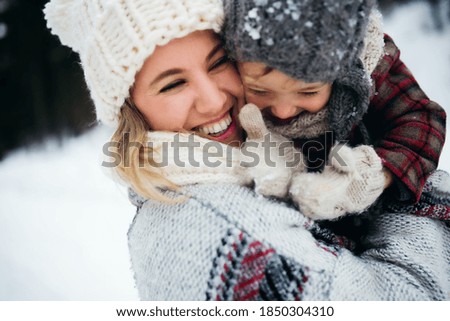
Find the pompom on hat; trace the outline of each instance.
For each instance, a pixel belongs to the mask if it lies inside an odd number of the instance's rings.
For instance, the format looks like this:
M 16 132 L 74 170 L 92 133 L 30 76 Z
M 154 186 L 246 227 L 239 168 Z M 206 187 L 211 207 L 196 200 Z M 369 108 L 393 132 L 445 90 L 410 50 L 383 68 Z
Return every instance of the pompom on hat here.
M 117 125 L 120 109 L 124 102 L 129 96 L 129 90 L 135 80 L 135 75 L 141 68 L 147 57 L 151 55 L 157 46 L 162 46 L 174 39 L 183 37 L 195 31 L 210 29 L 220 33 L 223 20 L 223 9 L 222 0 L 51 0 L 45 7 L 44 12 L 48 27 L 54 35 L 58 36 L 63 45 L 70 47 L 79 54 L 86 81 L 96 108 L 97 117 L 101 122 L 113 126 Z
M 370 13 L 375 5 L 375 0 L 224 0 L 225 21 L 223 31 L 227 49 L 236 60 L 243 62 L 250 61 L 261 62 L 286 74 L 296 79 L 300 79 L 306 82 L 332 82 L 338 77 L 340 70 L 352 66 L 362 50 Z

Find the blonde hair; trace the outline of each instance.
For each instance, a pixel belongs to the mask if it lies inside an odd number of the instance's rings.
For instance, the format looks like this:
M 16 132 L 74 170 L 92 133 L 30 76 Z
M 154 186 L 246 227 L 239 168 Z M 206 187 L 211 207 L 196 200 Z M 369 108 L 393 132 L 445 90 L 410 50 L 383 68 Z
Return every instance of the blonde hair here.
M 167 203 L 173 203 L 173 200 L 163 195 L 161 188 L 173 190 L 178 190 L 178 186 L 164 177 L 159 173 L 154 161 L 151 157 L 153 150 L 149 146 L 147 132 L 151 129 L 144 117 L 135 106 L 131 99 L 127 99 L 120 110 L 118 127 L 111 139 L 112 151 L 121 156 L 120 162 L 114 169 L 118 176 L 137 193 L 144 197 Z

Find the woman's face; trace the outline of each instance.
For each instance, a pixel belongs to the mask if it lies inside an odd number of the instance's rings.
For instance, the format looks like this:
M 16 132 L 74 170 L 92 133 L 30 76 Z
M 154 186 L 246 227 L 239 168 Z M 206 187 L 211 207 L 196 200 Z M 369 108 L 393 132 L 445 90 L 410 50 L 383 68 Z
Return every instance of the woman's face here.
M 135 83 L 131 91 L 132 98 L 139 111 L 143 114 L 152 130 L 177 131 L 194 131 L 202 134 L 213 140 L 228 144 L 235 142 L 242 142 L 242 133 L 240 127 L 236 123 L 237 113 L 244 103 L 244 94 L 242 84 L 237 71 L 223 49 L 221 41 L 214 32 L 209 30 L 194 32 L 182 38 L 172 40 L 166 45 L 157 47 L 154 52 L 145 62 L 143 67 L 136 76 Z

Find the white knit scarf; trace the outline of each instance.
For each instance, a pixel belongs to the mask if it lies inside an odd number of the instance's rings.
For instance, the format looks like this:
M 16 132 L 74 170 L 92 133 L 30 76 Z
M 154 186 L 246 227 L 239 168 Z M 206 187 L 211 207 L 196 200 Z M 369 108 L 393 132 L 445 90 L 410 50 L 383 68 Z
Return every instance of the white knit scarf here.
M 242 168 L 240 166 L 240 152 L 239 148 L 214 141 L 201 137 L 193 133 L 178 133 L 170 132 L 154 131 L 148 133 L 148 142 L 154 151 L 152 157 L 157 164 L 161 164 L 156 168 L 163 177 L 180 186 L 199 183 L 236 183 L 240 185 L 250 184 L 251 180 L 243 174 Z

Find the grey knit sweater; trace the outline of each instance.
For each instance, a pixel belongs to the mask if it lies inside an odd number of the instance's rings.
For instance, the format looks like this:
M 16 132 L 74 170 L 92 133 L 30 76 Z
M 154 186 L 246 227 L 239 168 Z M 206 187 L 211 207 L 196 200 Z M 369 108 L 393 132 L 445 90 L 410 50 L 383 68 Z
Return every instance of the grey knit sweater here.
M 449 300 L 450 294 L 450 230 L 446 223 L 429 218 L 397 213 L 385 213 L 378 215 L 369 223 L 368 232 L 361 246 L 364 250 L 358 255 L 335 243 L 327 241 L 318 234 L 315 223 L 287 204 L 258 196 L 229 170 L 217 169 L 223 177 L 229 176 L 228 183 L 211 183 L 201 167 L 186 169 L 186 175 L 178 171 L 176 183 L 184 182 L 180 193 L 189 196 L 187 201 L 176 204 L 164 204 L 151 200 L 146 200 L 131 192 L 130 199 L 139 208 L 129 232 L 129 248 L 138 291 L 142 300 L 379 300 Z M 175 192 L 167 192 L 167 196 L 176 196 Z M 165 170 L 172 172 L 171 164 Z M 169 137 L 158 137 L 163 141 Z

